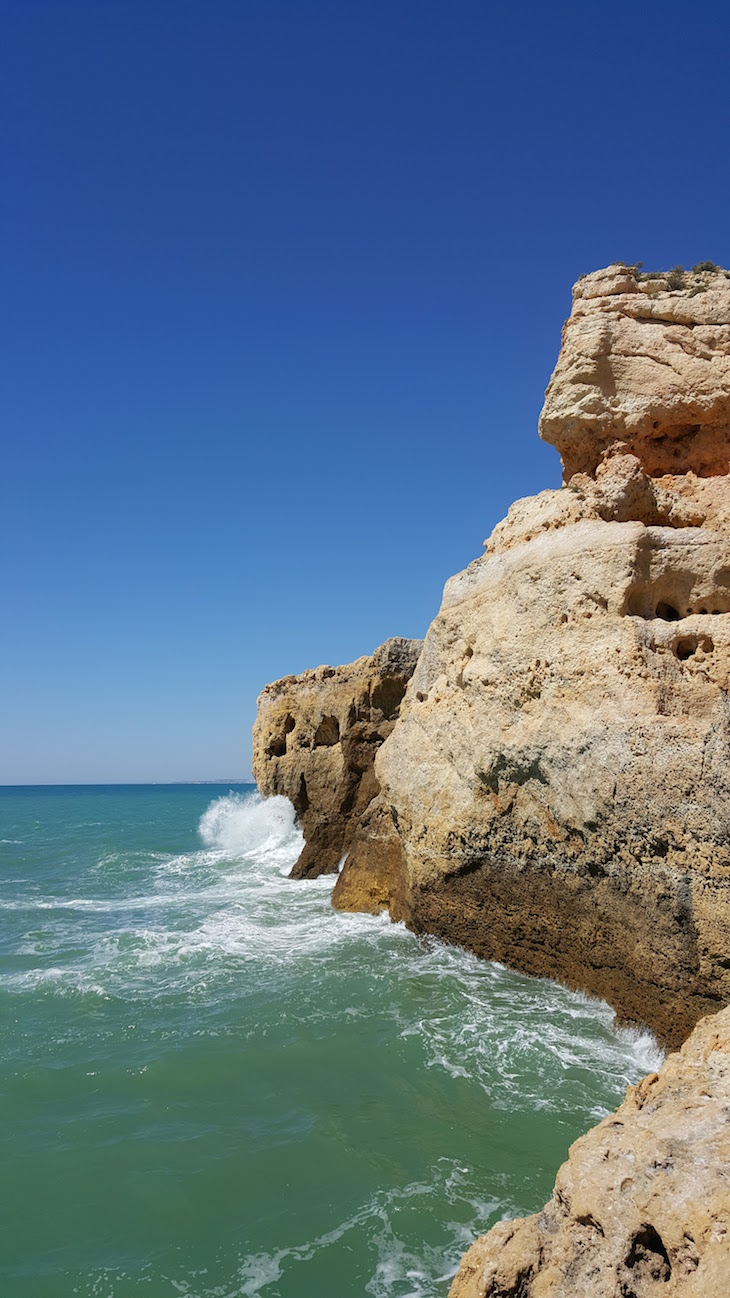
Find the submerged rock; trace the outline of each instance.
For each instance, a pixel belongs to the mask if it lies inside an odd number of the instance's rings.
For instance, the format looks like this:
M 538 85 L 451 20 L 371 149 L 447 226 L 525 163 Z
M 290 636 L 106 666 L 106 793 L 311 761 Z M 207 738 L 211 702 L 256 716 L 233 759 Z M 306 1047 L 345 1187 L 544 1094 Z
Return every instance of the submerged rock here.
M 265 795 L 281 794 L 289 798 L 297 812 L 305 838 L 304 848 L 291 873 L 301 879 L 336 872 L 361 817 L 379 790 L 373 767 L 375 753 L 394 726 L 404 694 L 423 642 L 393 637 L 371 654 L 339 668 L 324 666 L 268 684 L 260 696 L 254 732 L 253 773 L 260 792 Z
M 449 1298 L 657 1298 L 727 1298 L 730 1284 L 730 1009 L 701 1021 L 679 1053 L 670 1056 L 661 1069 L 630 1089 L 622 1106 L 571 1147 L 568 1160 L 559 1170 L 553 1196 L 542 1212 L 528 1218 L 500 1223 L 467 1250 L 451 1288 Z

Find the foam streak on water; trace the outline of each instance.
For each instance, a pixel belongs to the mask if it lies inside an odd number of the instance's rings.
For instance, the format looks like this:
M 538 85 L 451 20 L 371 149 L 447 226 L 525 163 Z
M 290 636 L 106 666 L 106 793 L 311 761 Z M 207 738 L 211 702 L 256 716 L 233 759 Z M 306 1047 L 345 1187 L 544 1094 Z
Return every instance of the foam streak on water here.
M 296 883 L 286 877 L 302 845 L 291 807 L 284 799 L 196 787 L 0 797 L 0 1023 L 5 1025 L 0 1087 L 6 1119 L 1 1152 L 14 1190 L 1 1218 L 0 1292 L 36 1298 L 99 1294 L 119 1298 L 138 1293 L 293 1298 L 332 1292 L 387 1298 L 436 1298 L 472 1237 L 501 1216 L 533 1210 L 545 1200 L 570 1141 L 621 1100 L 624 1088 L 660 1061 L 651 1035 L 615 1031 L 606 1005 L 414 935 L 385 918 L 337 914 L 330 906 L 331 878 Z

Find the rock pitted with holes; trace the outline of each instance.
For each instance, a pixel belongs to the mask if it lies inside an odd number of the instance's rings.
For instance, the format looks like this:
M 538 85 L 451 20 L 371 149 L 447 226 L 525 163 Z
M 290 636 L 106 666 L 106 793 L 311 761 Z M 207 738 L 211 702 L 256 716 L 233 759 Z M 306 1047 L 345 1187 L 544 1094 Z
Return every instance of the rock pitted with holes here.
M 377 749 L 392 730 L 423 642 L 392 638 L 377 649 L 373 655 L 337 668 L 325 666 L 268 684 L 260 696 L 254 732 L 253 773 L 261 794 L 287 796 L 296 808 L 305 837 L 305 846 L 291 874 L 299 878 L 335 872 L 351 841 L 360 817 L 379 790 L 372 766 Z
M 634 452 L 649 475 L 694 473 L 704 477 L 727 473 L 730 468 L 730 279 L 720 268 L 668 277 L 639 275 L 634 268 L 615 265 L 582 278 L 573 290 L 573 309 L 564 330 L 560 358 L 550 382 L 540 420 L 541 436 L 560 450 L 567 480 L 577 471 L 593 474 L 600 463 L 617 453 Z
M 550 975 L 609 1000 L 625 1020 L 649 1023 L 667 1043 L 679 1044 L 701 1016 L 730 1001 L 730 492 L 727 474 L 727 340 L 730 335 L 730 291 L 724 271 L 689 277 L 678 290 L 615 266 L 581 280 L 542 418 L 542 431 L 564 454 L 568 485 L 516 503 L 486 543 L 486 553 L 447 583 L 440 612 L 429 631 L 395 729 L 376 757 L 382 811 L 360 827 L 337 887 L 336 904 L 355 908 L 374 896 L 414 927 L 531 973 Z M 387 855 L 388 878 L 367 891 Z
M 558 1172 L 553 1196 L 542 1212 L 521 1220 L 500 1222 L 466 1252 L 450 1292 L 450 1298 L 727 1298 L 730 1282 L 730 1009 L 701 1021 L 680 1052 L 668 1058 L 661 1070 L 630 1089 L 622 1106 L 572 1146 L 567 1163 Z

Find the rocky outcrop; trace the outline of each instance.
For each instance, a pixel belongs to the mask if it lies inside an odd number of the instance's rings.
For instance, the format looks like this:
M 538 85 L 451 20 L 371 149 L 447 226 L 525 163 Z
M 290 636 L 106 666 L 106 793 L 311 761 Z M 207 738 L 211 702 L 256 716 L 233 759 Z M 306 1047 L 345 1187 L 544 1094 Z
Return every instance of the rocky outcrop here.
M 447 583 L 440 612 L 431 626 L 394 730 L 377 755 L 375 773 L 382 790 L 378 813 L 359 829 L 333 899 L 344 907 L 388 905 L 408 924 L 528 972 L 549 975 L 610 1000 L 625 1020 L 647 1022 L 670 1044 L 679 1044 L 701 1016 L 730 1001 L 730 489 L 726 474 L 729 439 L 730 287 L 724 271 L 690 276 L 680 288 L 615 266 L 580 280 L 541 420 L 541 431 L 563 454 L 567 485 L 515 505 L 487 542 L 485 555 Z
M 728 473 L 730 466 L 730 281 L 726 272 L 717 268 L 666 277 L 638 274 L 634 268 L 616 265 L 582 278 L 573 289 L 573 310 L 564 330 L 561 354 L 548 388 L 540 422 L 540 435 L 560 451 L 567 480 L 577 471 L 592 473 L 611 454 L 633 451 L 649 475 L 694 473 L 702 477 Z
M 624 1105 L 574 1144 L 557 1177 L 553 1196 L 542 1212 L 525 1219 L 501 1222 L 468 1249 L 451 1288 L 450 1298 L 659 1298 L 727 1298 L 730 1282 L 730 1009 L 701 1021 L 680 1052 L 669 1057 L 660 1072 L 629 1088 Z
M 396 638 L 386 641 L 373 655 L 336 668 L 325 666 L 268 684 L 260 696 L 254 732 L 253 774 L 261 794 L 288 796 L 296 809 L 306 843 L 291 875 L 300 878 L 336 872 L 363 813 L 380 790 L 372 767 L 376 751 L 392 730 L 423 642 Z
M 373 799 L 355 828 L 347 856 L 348 868 L 339 874 L 332 895 L 332 904 L 337 909 L 375 914 L 387 908 L 393 921 L 407 920 L 409 915 L 405 891 L 405 861 L 402 845 L 394 826 L 390 809 L 380 795 Z
M 624 1020 L 647 1023 L 671 1046 L 690 1038 L 660 1071 L 629 1090 L 623 1107 L 573 1146 L 545 1210 L 521 1221 L 500 1223 L 467 1252 L 450 1298 L 725 1298 L 730 1288 L 730 1010 L 702 1019 L 730 1001 L 730 275 L 713 267 L 659 277 L 619 264 L 580 279 L 540 421 L 540 434 L 562 454 L 565 486 L 516 503 L 485 543 L 485 553 L 447 583 L 440 610 L 422 645 L 395 640 L 348 668 L 323 668 L 267 686 L 259 702 L 253 770 L 262 792 L 289 795 L 300 814 L 307 842 L 295 874 L 334 870 L 345 852 L 332 903 L 351 911 L 389 909 L 394 919 L 530 973 L 548 975 L 609 1000 Z
M 660 1071 L 629 1091 L 623 1107 L 573 1146 L 546 1209 L 524 1221 L 500 1223 L 468 1251 L 451 1290 L 454 1298 L 724 1298 L 730 1289 L 730 1010 L 702 1019 L 730 1001 L 730 275 L 715 268 L 660 276 L 618 264 L 580 279 L 540 421 L 540 432 L 563 456 L 564 486 L 516 503 L 485 543 L 485 554 L 446 584 L 441 608 L 422 645 L 395 640 L 348 668 L 323 668 L 267 686 L 259 702 L 253 771 L 262 791 L 291 797 L 308 839 L 295 874 L 334 870 L 346 852 L 332 902 L 343 909 L 376 911 L 529 973 L 548 975 L 609 1000 L 624 1020 L 649 1024 L 669 1046 L 691 1037 Z

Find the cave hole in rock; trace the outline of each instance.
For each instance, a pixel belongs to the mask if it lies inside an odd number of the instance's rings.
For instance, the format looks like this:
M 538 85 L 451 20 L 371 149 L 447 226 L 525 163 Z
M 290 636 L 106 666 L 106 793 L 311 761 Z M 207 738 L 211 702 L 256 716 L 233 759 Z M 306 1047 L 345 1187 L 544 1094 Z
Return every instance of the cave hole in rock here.
M 338 720 L 335 716 L 330 715 L 323 717 L 315 732 L 313 742 L 313 747 L 327 746 L 331 746 L 339 742 L 340 736 L 340 729 Z
M 396 718 L 406 689 L 406 683 L 402 678 L 390 676 L 384 676 L 376 685 L 372 691 L 371 698 L 372 707 L 380 711 L 384 719 L 389 720 Z
M 653 1226 L 645 1223 L 636 1233 L 631 1243 L 624 1265 L 634 1273 L 639 1284 L 648 1280 L 667 1282 L 671 1277 L 671 1265 L 667 1251 L 659 1234 Z
M 267 750 L 267 755 L 273 757 L 278 757 L 282 756 L 286 753 L 287 743 L 287 737 L 294 729 L 296 725 L 296 721 L 289 712 L 284 719 L 281 729 L 278 734 L 272 738 Z
M 711 652 L 715 646 L 710 636 L 687 635 L 678 640 L 675 649 L 676 656 L 681 661 L 685 661 L 695 654 L 700 647 L 706 653 Z
M 676 621 L 680 620 L 680 613 L 674 606 L 664 601 L 659 601 L 656 606 L 655 613 L 656 617 L 665 621 Z
M 677 658 L 681 661 L 686 661 L 696 652 L 698 645 L 697 637 L 693 636 L 685 637 L 678 641 L 675 650 Z

